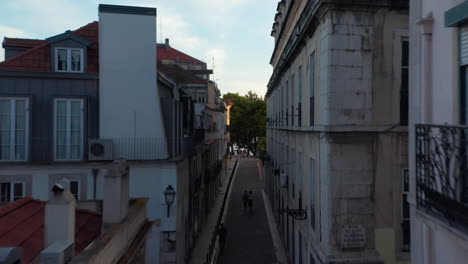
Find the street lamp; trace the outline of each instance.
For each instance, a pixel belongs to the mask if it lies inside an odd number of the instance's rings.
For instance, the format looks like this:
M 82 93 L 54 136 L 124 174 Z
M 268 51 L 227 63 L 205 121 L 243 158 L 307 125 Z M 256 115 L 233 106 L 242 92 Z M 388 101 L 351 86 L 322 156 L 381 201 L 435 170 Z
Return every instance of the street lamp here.
M 174 200 L 176 193 L 174 189 L 171 185 L 168 185 L 168 186 L 164 192 L 165 199 L 167 207 L 167 217 L 169 217 L 170 213 L 170 208 Z

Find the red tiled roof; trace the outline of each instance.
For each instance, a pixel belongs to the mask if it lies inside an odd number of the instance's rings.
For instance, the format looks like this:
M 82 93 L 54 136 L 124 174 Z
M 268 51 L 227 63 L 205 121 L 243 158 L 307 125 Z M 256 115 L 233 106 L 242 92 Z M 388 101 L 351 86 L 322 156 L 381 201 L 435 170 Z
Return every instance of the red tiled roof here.
M 0 63 L 0 69 L 7 70 L 13 70 L 43 72 L 51 72 L 51 59 L 50 48 L 48 42 L 44 40 L 30 39 L 25 39 L 5 38 L 4 46 L 17 46 L 32 47 L 30 49 L 6 60 Z M 92 45 L 88 48 L 87 65 L 87 73 L 99 73 L 99 67 L 98 22 L 95 21 L 71 32 L 84 38 L 92 41 Z M 205 63 L 184 53 L 174 48 L 170 47 L 166 49 L 165 44 L 156 44 L 157 54 L 157 61 L 168 60 L 189 63 Z
M 28 48 L 32 48 L 37 46 L 46 42 L 45 40 L 33 39 L 13 38 L 11 38 L 5 37 L 3 43 L 3 47 L 15 47 Z
M 24 249 L 22 263 L 32 263 L 44 248 L 44 243 L 45 237 L 44 232 L 45 210 L 46 202 L 27 197 L 9 204 L 0 209 L 0 247 L 20 247 Z M 75 256 L 80 253 L 94 240 L 100 235 L 102 223 L 102 213 L 81 209 L 76 209 L 75 222 Z
M 8 59 L 0 63 L 0 69 L 11 70 L 49 72 L 51 71 L 51 56 L 48 42 L 42 40 L 42 45 L 41 43 L 33 48 Z M 98 22 L 92 22 L 72 32 L 82 37 L 89 39 L 93 42 L 88 50 L 88 63 L 87 61 L 88 72 L 93 73 L 98 73 L 98 26 Z M 22 41 L 16 38 L 17 43 Z M 31 43 L 31 40 L 26 41 Z M 41 40 L 35 40 L 38 42 Z
M 161 72 L 166 75 L 170 78 L 177 83 L 182 84 L 196 84 L 207 85 L 208 81 L 200 78 L 195 75 L 191 72 L 187 70 L 185 70 L 180 67 L 176 65 L 170 64 L 171 65 L 159 63 L 158 66 L 158 71 Z
M 167 50 L 165 44 L 157 44 L 157 61 L 168 60 L 181 62 L 196 63 L 205 63 L 184 53 L 178 50 L 171 47 L 170 45 L 168 49 Z

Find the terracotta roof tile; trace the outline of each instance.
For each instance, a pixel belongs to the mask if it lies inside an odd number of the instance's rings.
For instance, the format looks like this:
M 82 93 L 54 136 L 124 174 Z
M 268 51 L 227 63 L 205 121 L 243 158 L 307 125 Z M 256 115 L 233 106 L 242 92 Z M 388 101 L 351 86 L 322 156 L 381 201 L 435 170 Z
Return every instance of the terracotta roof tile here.
M 51 72 L 51 57 L 49 45 L 47 41 L 37 40 L 37 42 L 42 41 L 42 44 L 37 45 L 35 47 L 8 59 L 0 63 L 0 69 L 9 70 L 44 72 Z M 98 73 L 98 49 L 97 38 L 98 22 L 92 22 L 72 32 L 82 37 L 89 39 L 93 41 L 88 51 L 88 63 L 87 61 L 88 72 L 93 73 Z M 20 42 L 22 41 L 16 38 L 16 42 Z
M 196 63 L 205 63 L 201 61 L 182 52 L 169 46 L 167 50 L 165 44 L 157 44 L 157 59 L 158 61 L 167 60 L 183 62 Z
M 44 234 L 45 208 L 46 202 L 27 197 L 0 208 L 0 247 L 21 247 L 24 251 L 22 263 L 29 263 L 33 262 L 44 248 Z M 102 214 L 97 212 L 80 209 L 76 209 L 75 234 L 75 256 L 81 252 L 94 240 L 100 235 L 102 223 Z
M 28 48 L 32 48 L 45 43 L 47 42 L 45 40 L 33 39 L 15 38 L 11 38 L 5 37 L 2 44 L 3 44 L 4 49 L 6 47 L 15 47 Z
M 30 49 L 6 60 L 0 63 L 0 69 L 7 70 L 29 71 L 42 72 L 50 72 L 52 68 L 51 61 L 50 47 L 47 41 L 34 39 L 23 39 L 5 38 L 4 46 L 17 46 L 32 47 Z M 92 41 L 92 45 L 88 48 L 87 65 L 87 73 L 99 73 L 99 37 L 98 21 L 95 21 L 71 32 L 75 34 Z M 169 46 L 167 50 L 165 44 L 156 44 L 157 54 L 157 61 L 162 61 L 166 60 L 190 63 L 205 63 L 180 51 Z M 206 73 L 204 71 L 199 73 Z

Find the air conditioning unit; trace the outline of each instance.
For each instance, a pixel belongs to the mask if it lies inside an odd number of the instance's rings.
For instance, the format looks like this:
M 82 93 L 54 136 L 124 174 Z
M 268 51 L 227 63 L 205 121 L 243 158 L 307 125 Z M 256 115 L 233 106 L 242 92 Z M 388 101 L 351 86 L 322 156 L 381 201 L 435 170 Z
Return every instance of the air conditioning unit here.
M 70 241 L 57 241 L 47 248 L 42 251 L 40 255 L 40 264 L 66 264 L 71 263 L 74 255 L 74 243 Z
M 88 159 L 91 160 L 113 160 L 113 144 L 112 140 L 106 139 L 90 139 L 88 143 Z
M 288 178 L 287 174 L 282 173 L 281 175 L 280 173 L 280 187 L 283 188 L 288 188 Z

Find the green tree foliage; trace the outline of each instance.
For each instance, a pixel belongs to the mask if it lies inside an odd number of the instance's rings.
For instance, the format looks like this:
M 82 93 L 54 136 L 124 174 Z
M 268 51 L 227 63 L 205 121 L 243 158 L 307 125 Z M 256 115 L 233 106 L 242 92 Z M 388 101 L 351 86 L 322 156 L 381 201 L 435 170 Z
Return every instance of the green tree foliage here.
M 235 144 L 240 148 L 244 148 L 256 155 L 261 146 L 260 142 L 262 137 L 265 137 L 266 133 L 266 101 L 253 92 L 249 91 L 247 95 L 241 96 L 237 93 L 228 93 L 223 96 L 223 100 L 229 104 L 232 104 L 230 119 L 230 130 L 231 142 Z

